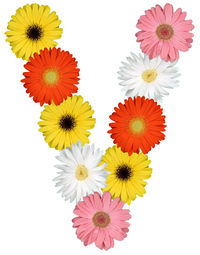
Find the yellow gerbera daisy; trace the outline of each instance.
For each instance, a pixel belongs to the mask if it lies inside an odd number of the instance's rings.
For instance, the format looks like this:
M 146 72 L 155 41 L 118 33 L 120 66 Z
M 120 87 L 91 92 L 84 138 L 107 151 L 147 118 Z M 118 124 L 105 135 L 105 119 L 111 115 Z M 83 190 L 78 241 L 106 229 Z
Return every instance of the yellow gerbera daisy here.
M 113 146 L 112 148 L 108 148 L 103 158 L 101 163 L 107 163 L 106 170 L 110 172 L 106 181 L 107 186 L 102 191 L 109 191 L 113 198 L 120 197 L 120 199 L 129 204 L 131 203 L 131 200 L 135 200 L 136 195 L 143 196 L 144 193 L 146 193 L 145 187 L 147 183 L 143 180 L 151 177 L 152 170 L 153 169 L 149 168 L 150 160 L 148 160 L 148 156 L 142 153 L 138 154 L 134 153 L 130 156 L 126 153 L 122 152 L 120 148 Z
M 9 31 L 5 32 L 7 39 L 11 46 L 13 51 L 17 57 L 22 59 L 29 60 L 29 57 L 33 55 L 35 52 L 39 53 L 41 49 L 53 47 L 57 45 L 57 42 L 53 41 L 61 37 L 62 33 L 62 28 L 58 28 L 61 22 L 55 12 L 50 12 L 50 7 L 42 5 L 34 4 L 30 5 L 28 4 L 23 7 L 16 10 L 16 14 L 12 16 L 12 18 L 9 22 L 7 27 Z
M 51 105 L 46 105 L 44 110 L 42 112 L 40 117 L 42 121 L 39 122 L 40 127 L 39 131 L 43 132 L 46 141 L 49 145 L 49 147 L 58 149 L 59 151 L 71 146 L 73 142 L 76 144 L 79 140 L 82 144 L 89 143 L 88 137 L 91 133 L 86 130 L 94 128 L 95 120 L 92 116 L 94 112 L 91 108 L 90 104 L 87 101 L 83 103 L 83 97 L 75 95 L 71 97 L 69 97 L 60 104 L 61 105 L 56 106 L 53 102 Z

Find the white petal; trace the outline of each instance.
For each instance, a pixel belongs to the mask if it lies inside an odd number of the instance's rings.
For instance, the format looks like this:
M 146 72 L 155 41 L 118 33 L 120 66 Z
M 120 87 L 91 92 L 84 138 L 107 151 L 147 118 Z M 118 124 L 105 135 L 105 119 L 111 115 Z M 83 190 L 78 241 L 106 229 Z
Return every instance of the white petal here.
M 122 66 L 119 69 L 119 80 L 122 81 L 118 84 L 123 87 L 122 91 L 124 91 L 126 96 L 130 97 L 140 96 L 144 96 L 148 98 L 151 98 L 155 100 L 161 100 L 163 96 L 169 94 L 166 89 L 169 89 L 177 87 L 179 82 L 177 79 L 180 75 L 176 66 L 177 61 L 172 63 L 163 61 L 160 57 L 153 58 L 151 61 L 148 56 L 139 54 L 139 57 L 132 53 L 131 52 L 131 56 L 127 57 L 127 62 L 122 62 Z M 143 81 L 142 77 L 142 73 L 146 70 L 150 70 L 152 69 L 156 69 L 158 76 L 153 82 L 149 83 Z
M 54 166 L 61 170 L 57 175 L 54 180 L 56 183 L 56 187 L 60 187 L 59 192 L 61 193 L 65 200 L 69 200 L 71 201 L 75 200 L 77 201 L 81 200 L 84 195 L 90 194 L 96 191 L 100 193 L 101 189 L 107 184 L 105 184 L 108 172 L 105 169 L 106 164 L 99 165 L 100 161 L 102 160 L 102 156 L 103 152 L 99 149 L 95 150 L 95 146 L 87 144 L 83 147 L 79 141 L 77 144 L 72 144 L 72 149 L 68 148 L 60 153 L 59 159 L 62 159 L 63 164 Z M 88 171 L 88 177 L 84 180 L 77 180 L 75 175 L 78 164 L 84 164 Z

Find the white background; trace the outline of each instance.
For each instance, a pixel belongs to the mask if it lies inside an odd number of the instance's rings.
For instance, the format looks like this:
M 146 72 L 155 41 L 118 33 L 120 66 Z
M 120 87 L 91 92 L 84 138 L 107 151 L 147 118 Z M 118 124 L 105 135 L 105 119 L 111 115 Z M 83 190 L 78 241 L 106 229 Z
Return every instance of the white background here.
M 57 163 L 55 157 L 58 153 L 44 142 L 42 134 L 38 130 L 38 122 L 42 108 L 29 98 L 20 82 L 24 68 L 25 61 L 15 58 L 8 43 L 6 43 L 4 33 L 11 16 L 17 8 L 28 2 L 20 0 L 6 0 L 1 6 L 0 23 L 0 84 L 1 88 L 0 101 L 0 124 L 1 134 L 0 147 L 1 151 L 0 172 L 0 254 L 5 255 L 19 254 L 24 255 L 60 255 L 71 254 L 96 255 L 106 253 L 100 250 L 93 245 L 86 247 L 76 237 L 72 224 L 74 204 L 64 202 L 54 186 L 52 179 L 56 176 L 56 170 L 53 166 Z M 115 249 L 110 249 L 107 254 L 164 255 L 190 254 L 195 255 L 200 255 L 199 239 L 200 233 L 200 181 L 199 147 L 200 139 L 199 130 L 200 102 L 199 98 L 200 88 L 200 30 L 199 1 L 195 0 L 171 1 L 175 8 L 179 7 L 188 12 L 187 18 L 193 20 L 195 26 L 193 47 L 186 53 L 182 53 L 178 65 L 182 74 L 180 78 L 180 87 L 172 91 L 162 104 L 167 122 L 166 140 L 149 153 L 149 157 L 152 161 L 153 174 L 147 185 L 147 194 L 142 198 L 137 198 L 130 206 L 132 217 L 130 231 L 127 238 L 121 242 L 115 241 Z M 42 1 L 38 0 L 39 4 L 47 4 L 56 11 L 62 21 L 63 37 L 58 41 L 61 48 L 70 51 L 76 57 L 79 62 L 81 80 L 79 87 L 79 94 L 89 101 L 95 110 L 96 126 L 92 131 L 90 140 L 103 149 L 112 146 L 112 141 L 107 133 L 109 120 L 108 116 L 112 113 L 113 109 L 119 102 L 124 100 L 124 95 L 118 84 L 117 73 L 120 63 L 132 51 L 137 54 L 141 51 L 135 37 L 137 20 L 146 10 L 158 3 L 164 5 L 166 1 L 128 0 L 67 0 L 63 1 L 55 0 Z

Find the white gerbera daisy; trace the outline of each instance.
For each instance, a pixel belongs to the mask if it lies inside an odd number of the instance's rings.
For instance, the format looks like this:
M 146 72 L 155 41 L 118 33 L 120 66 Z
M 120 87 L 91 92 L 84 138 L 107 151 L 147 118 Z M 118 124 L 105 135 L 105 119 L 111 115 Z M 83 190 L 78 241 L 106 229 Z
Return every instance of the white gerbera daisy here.
M 64 164 L 60 165 L 54 166 L 61 170 L 58 174 L 58 176 L 53 180 L 57 181 L 56 186 L 61 187 L 58 192 L 62 193 L 62 197 L 66 200 L 74 201 L 76 198 L 76 203 L 83 197 L 95 192 L 101 192 L 101 189 L 106 186 L 105 182 L 107 177 L 108 172 L 105 170 L 106 164 L 99 165 L 100 161 L 101 161 L 103 152 L 99 150 L 100 149 L 95 150 L 94 145 L 84 145 L 83 147 L 79 141 L 77 144 L 72 144 L 72 148 L 68 147 L 60 152 L 60 156 L 55 157 Z
M 180 75 L 176 66 L 175 68 L 176 61 L 172 63 L 170 62 L 166 62 L 159 57 L 153 58 L 151 61 L 147 55 L 142 56 L 141 54 L 138 56 L 132 53 L 131 52 L 131 56 L 127 58 L 127 63 L 123 62 L 118 73 L 120 75 L 119 79 L 123 81 L 119 84 L 124 87 L 122 90 L 126 92 L 126 96 L 130 96 L 134 97 L 141 96 L 145 96 L 146 98 L 153 99 L 156 101 L 161 100 L 163 96 L 169 94 L 166 89 L 171 89 L 177 87 L 179 82 L 177 79 Z

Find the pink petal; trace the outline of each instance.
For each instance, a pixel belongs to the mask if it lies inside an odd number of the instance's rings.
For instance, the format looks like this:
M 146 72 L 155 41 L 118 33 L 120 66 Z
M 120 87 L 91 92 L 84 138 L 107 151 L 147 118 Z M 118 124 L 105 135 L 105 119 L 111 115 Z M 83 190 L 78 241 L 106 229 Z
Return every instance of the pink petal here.
M 91 213 L 91 209 L 94 209 L 92 207 L 88 207 L 86 203 L 84 201 L 80 201 L 77 205 L 78 209 L 84 212 L 86 212 L 90 214 Z
M 187 40 L 186 38 L 186 42 L 189 49 L 190 48 L 192 47 L 191 44 L 193 41 L 193 39 L 192 38 L 188 38 Z
M 165 14 L 164 16 L 163 11 L 160 5 L 156 5 L 156 12 L 158 19 L 161 24 L 164 23 L 165 23 Z
M 169 45 L 169 54 L 171 61 L 172 62 L 176 60 L 176 55 L 174 47 L 172 42 L 170 40 Z
M 118 210 L 111 213 L 111 220 L 112 222 L 116 222 L 120 220 L 123 221 L 129 220 L 131 217 L 129 209 L 120 209 L 122 210 Z
M 179 17 L 174 23 L 173 21 L 173 26 L 175 26 L 175 25 L 185 21 L 186 16 L 186 12 L 182 12 Z
M 115 223 L 119 228 L 123 229 L 121 228 L 128 228 L 130 225 L 130 223 L 123 221 L 118 221 Z
M 137 28 L 143 31 L 148 32 L 153 32 L 155 30 L 155 26 L 149 26 L 146 24 L 142 23 L 138 23 L 137 26 Z
M 184 52 L 188 50 L 187 44 L 182 41 L 175 35 L 174 34 L 173 40 L 174 41 L 172 41 L 175 48 Z
M 92 214 L 93 216 L 94 209 L 92 208 L 87 207 L 84 202 L 82 202 L 82 201 L 78 203 L 75 208 L 73 212 L 75 212 L 73 213 L 79 216 L 87 218 L 91 218 Z
M 139 33 L 137 36 L 137 37 L 139 41 L 143 40 L 147 40 L 148 39 L 152 40 L 153 34 L 152 32 L 146 31 L 140 31 L 143 33 Z
M 160 55 L 162 47 L 163 47 L 163 42 L 161 39 L 158 43 L 156 51 L 156 54 L 157 56 Z
M 142 15 L 138 21 L 137 25 L 135 26 L 140 29 L 140 27 L 138 26 L 143 25 L 145 26 L 145 30 L 151 30 L 153 26 L 154 28 L 156 25 L 155 21 L 153 20 L 155 22 L 152 22 L 152 19 L 148 19 L 150 18 L 146 15 Z
M 151 24 L 155 26 L 159 25 L 158 24 L 158 23 L 153 16 L 151 10 L 149 10 L 145 11 L 145 13 L 147 15 L 145 15 L 148 20 L 149 20 L 150 24 Z
M 111 202 L 110 207 L 108 213 L 112 212 L 114 209 L 115 211 L 115 209 L 118 205 L 120 201 L 120 198 L 118 197 L 116 198 L 112 201 Z
M 169 52 L 169 46 L 167 41 L 164 41 L 163 44 L 163 48 L 162 46 L 160 57 L 164 60 L 166 60 L 167 57 Z
M 144 40 L 142 40 L 141 45 L 142 48 L 145 48 L 143 47 L 148 46 L 148 49 L 150 49 L 158 42 L 158 38 L 152 34 L 152 36 L 153 37 L 147 38 Z
M 174 26 L 175 34 L 179 31 L 188 31 L 193 30 L 194 26 L 191 22 L 185 21 L 183 22 L 177 23 L 172 26 Z
M 115 206 L 115 210 L 121 210 L 123 207 L 125 203 L 123 202 L 125 201 L 120 201 L 116 207 Z
M 107 212 L 109 209 L 111 202 L 111 194 L 108 192 L 104 192 L 102 196 L 103 206 L 103 210 L 105 210 Z
M 176 59 L 179 59 L 179 52 L 176 48 L 175 50 L 176 55 Z
M 93 208 L 95 208 L 95 205 L 94 194 L 90 194 L 89 196 L 90 202 L 91 203 Z
M 109 250 L 107 249 L 111 248 L 111 241 L 108 231 L 105 231 L 104 244 L 104 245 L 105 250 Z
M 84 242 L 83 240 L 85 246 L 89 245 L 89 243 L 90 245 L 89 240 L 91 236 L 91 233 L 90 233 L 84 238 Z
M 140 39 L 140 35 L 143 34 L 143 31 L 140 31 L 136 33 L 135 36 L 137 37 L 137 42 L 141 42 L 138 38 L 139 37 Z
M 129 231 L 129 229 L 127 228 L 123 228 L 122 231 L 126 233 L 130 232 Z
M 114 239 L 110 236 L 111 249 L 112 248 L 114 247 Z
M 89 233 L 91 233 L 95 228 L 92 224 L 88 224 L 86 225 L 82 225 L 77 229 L 80 229 L 79 237 L 81 240 L 85 240 Z
M 155 36 L 155 41 L 153 38 L 150 40 L 146 39 L 147 42 L 148 40 L 148 44 L 146 46 L 145 53 L 150 56 L 153 56 L 153 54 L 155 51 L 154 46 L 155 48 L 157 44 L 158 46 L 159 41 Z M 143 46 L 142 43 L 141 46 Z
M 171 22 L 173 15 L 173 6 L 171 4 L 167 3 L 164 8 L 165 20 L 166 23 L 171 24 Z
M 94 229 L 91 233 L 91 235 L 88 241 L 88 243 L 96 242 L 94 241 L 97 239 L 98 233 L 98 228 L 94 228 Z
M 100 195 L 98 194 L 100 193 L 95 192 L 94 195 L 94 200 L 95 208 L 98 210 L 102 210 L 103 207 Z
M 193 37 L 194 35 L 191 33 L 183 31 L 179 32 L 176 34 L 179 38 L 182 38 L 186 40 Z
M 74 228 L 79 226 L 82 225 L 91 223 L 91 220 L 86 218 L 78 217 L 75 218 L 71 221 L 74 223 L 73 226 Z
M 191 47 L 191 43 L 192 43 L 193 39 L 190 37 L 189 39 L 188 36 L 191 36 L 191 33 L 184 32 L 180 32 L 177 34 L 176 35 L 177 40 L 183 43 L 188 47 L 186 48 L 190 48 Z M 188 41 L 192 41 L 190 42 Z
M 86 213 L 76 208 L 75 208 L 73 212 L 75 214 L 79 216 L 85 218 L 83 217 L 87 218 L 90 218 L 90 214 L 88 213 Z
M 178 9 L 177 9 L 173 15 L 173 17 L 171 22 L 172 26 L 175 22 L 176 24 L 176 22 L 179 18 L 182 12 L 182 9 L 180 8 Z
M 81 238 L 81 234 L 83 234 L 85 229 L 82 227 L 78 227 L 76 231 L 76 234 L 78 238 L 82 240 Z
M 85 246 L 89 245 L 94 242 L 93 238 L 94 240 L 94 235 L 95 229 L 93 229 L 87 236 L 85 239 L 84 244 Z
M 93 208 L 93 204 L 91 202 L 90 198 L 88 196 L 84 196 L 86 197 L 83 197 L 83 200 L 88 208 Z
M 104 230 L 105 229 L 100 228 L 99 229 L 96 241 L 95 240 L 95 244 L 98 248 L 103 249 L 103 242 L 105 237 Z
M 115 239 L 120 241 L 124 239 L 125 236 L 126 238 L 126 234 L 122 231 L 121 230 L 119 227 L 115 226 L 112 224 L 110 224 L 108 228 L 108 230 L 111 236 Z
M 151 9 L 151 13 L 153 17 L 154 21 L 155 20 L 157 24 L 160 24 L 160 22 L 156 12 L 156 8 L 152 7 Z
M 189 43 L 192 43 L 193 41 L 193 39 L 191 38 L 189 38 L 185 40 Z

